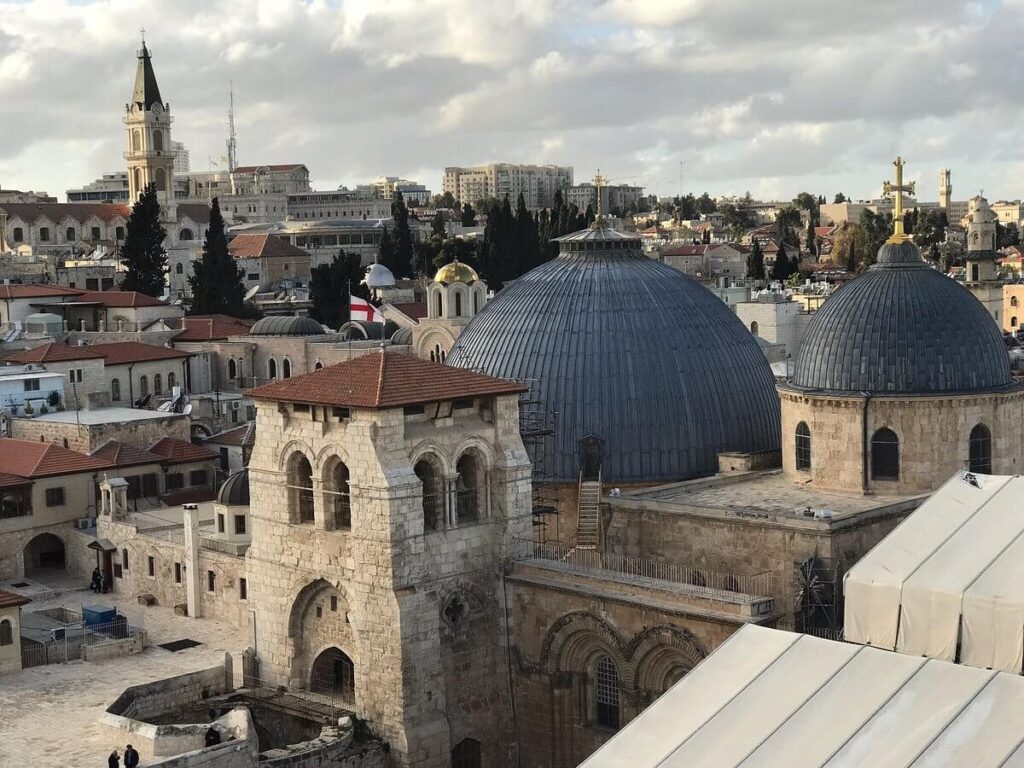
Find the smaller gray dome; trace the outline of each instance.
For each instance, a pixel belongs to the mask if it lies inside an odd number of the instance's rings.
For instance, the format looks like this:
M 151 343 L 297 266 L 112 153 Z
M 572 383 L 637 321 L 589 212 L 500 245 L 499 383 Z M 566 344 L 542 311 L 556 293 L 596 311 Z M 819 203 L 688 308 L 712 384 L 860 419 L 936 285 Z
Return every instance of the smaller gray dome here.
M 326 332 L 321 325 L 310 317 L 302 316 L 271 316 L 263 318 L 255 323 L 249 331 L 249 335 L 258 336 L 291 336 L 322 335 Z
M 229 476 L 222 485 L 218 493 L 217 502 L 227 506 L 249 506 L 250 498 L 248 468 L 246 467 Z
M 407 327 L 397 329 L 392 335 L 391 338 L 392 343 L 396 345 L 411 345 L 413 338 L 412 329 Z
M 877 254 L 876 263 L 881 264 L 904 264 L 921 263 L 922 259 L 918 247 L 913 243 L 909 241 L 905 241 L 900 243 L 893 243 L 887 242 L 882 245 Z

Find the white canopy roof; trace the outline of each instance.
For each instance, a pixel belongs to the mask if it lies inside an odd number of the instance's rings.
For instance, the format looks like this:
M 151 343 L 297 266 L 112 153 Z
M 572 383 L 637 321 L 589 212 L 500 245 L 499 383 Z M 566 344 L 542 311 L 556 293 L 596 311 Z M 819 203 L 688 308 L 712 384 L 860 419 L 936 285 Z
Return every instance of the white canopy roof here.
M 958 473 L 849 571 L 845 579 L 845 639 L 910 654 L 1018 673 L 1024 672 L 1024 477 L 973 475 Z
M 970 766 L 976 768 L 1024 765 L 1024 678 L 803 635 L 746 625 L 585 762 L 584 768 L 702 768 L 771 766 L 886 767 Z

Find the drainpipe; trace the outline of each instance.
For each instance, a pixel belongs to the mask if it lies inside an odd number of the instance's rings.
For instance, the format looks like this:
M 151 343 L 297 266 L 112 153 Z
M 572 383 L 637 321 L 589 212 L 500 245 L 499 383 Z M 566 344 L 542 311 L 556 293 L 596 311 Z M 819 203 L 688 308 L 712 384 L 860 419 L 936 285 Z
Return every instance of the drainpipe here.
M 129 398 L 130 408 L 135 408 L 135 400 L 133 390 L 132 373 L 135 363 L 128 364 L 128 374 L 129 394 Z
M 862 490 L 866 495 L 869 491 L 869 472 L 868 439 L 868 407 L 872 396 L 867 391 L 862 391 L 861 394 L 864 398 L 864 402 L 862 412 Z

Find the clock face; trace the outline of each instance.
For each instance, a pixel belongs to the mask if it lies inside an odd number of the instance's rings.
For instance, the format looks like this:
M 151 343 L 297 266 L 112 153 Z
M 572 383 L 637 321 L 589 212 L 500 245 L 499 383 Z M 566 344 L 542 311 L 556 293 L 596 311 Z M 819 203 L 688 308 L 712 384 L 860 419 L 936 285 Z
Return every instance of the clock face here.
M 163 109 L 160 103 L 155 103 L 152 108 L 153 114 L 158 116 L 162 113 Z

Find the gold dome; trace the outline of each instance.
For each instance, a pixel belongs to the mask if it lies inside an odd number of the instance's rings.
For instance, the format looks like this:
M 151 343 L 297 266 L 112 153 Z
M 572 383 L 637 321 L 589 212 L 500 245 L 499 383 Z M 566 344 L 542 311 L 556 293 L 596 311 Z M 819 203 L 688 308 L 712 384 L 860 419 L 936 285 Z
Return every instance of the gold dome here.
M 433 281 L 444 284 L 449 284 L 458 282 L 470 284 L 480 279 L 475 270 L 465 264 L 456 260 L 438 269 Z

